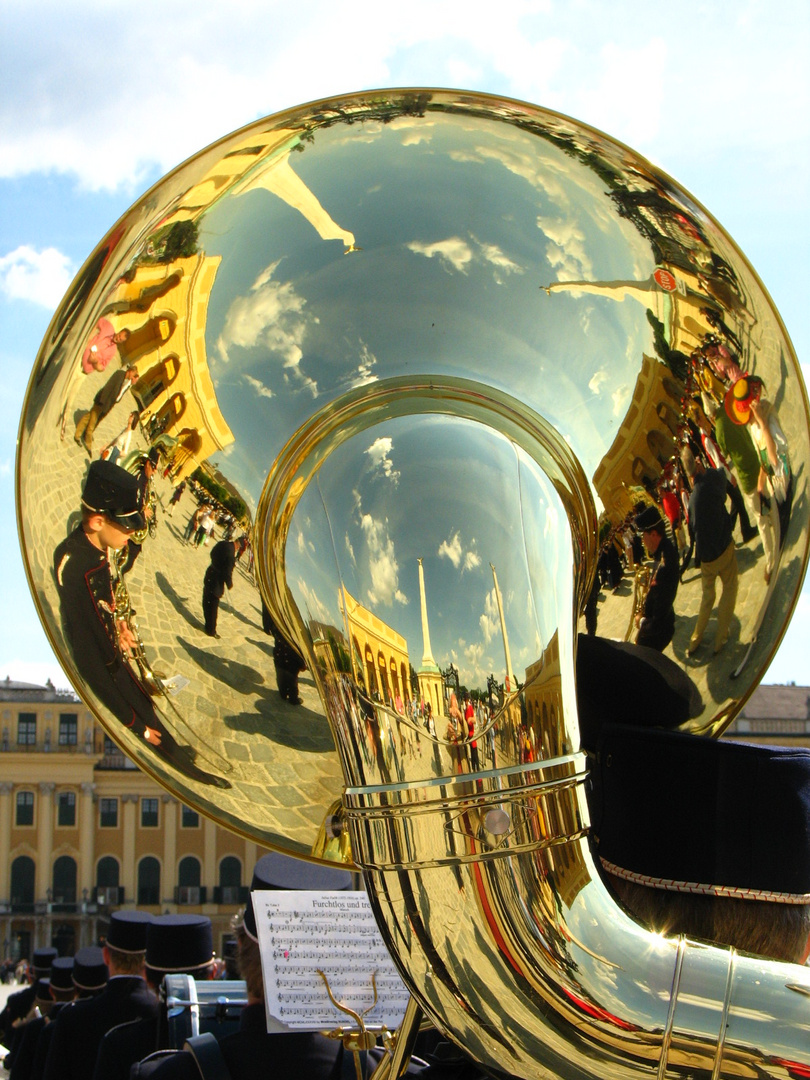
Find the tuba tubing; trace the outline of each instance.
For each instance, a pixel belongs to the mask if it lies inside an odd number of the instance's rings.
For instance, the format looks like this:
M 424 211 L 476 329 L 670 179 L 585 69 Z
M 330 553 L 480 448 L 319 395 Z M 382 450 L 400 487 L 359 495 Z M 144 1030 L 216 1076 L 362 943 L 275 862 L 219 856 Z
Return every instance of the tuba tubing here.
M 497 777 L 484 773 L 430 790 L 400 792 L 402 802 L 394 806 L 394 792 L 348 791 L 346 797 L 355 858 L 363 865 L 365 883 L 388 947 L 422 1007 L 440 1028 L 491 1071 L 524 1077 L 625 1078 L 688 1069 L 689 1077 L 785 1076 L 785 1068 L 810 1065 L 809 973 L 806 968 L 754 958 L 726 949 L 650 933 L 625 914 L 602 883 L 589 850 L 584 789 L 588 770 L 581 754 L 544 764 L 538 776 Z M 485 820 L 487 804 L 497 801 L 513 817 L 556 819 L 568 824 L 533 849 L 506 854 L 470 840 L 469 861 L 413 860 L 412 847 L 416 833 L 423 852 L 432 836 L 438 847 L 449 807 L 469 819 Z M 571 867 L 577 867 L 580 901 L 565 917 Z M 505 800 L 503 782 L 515 793 Z

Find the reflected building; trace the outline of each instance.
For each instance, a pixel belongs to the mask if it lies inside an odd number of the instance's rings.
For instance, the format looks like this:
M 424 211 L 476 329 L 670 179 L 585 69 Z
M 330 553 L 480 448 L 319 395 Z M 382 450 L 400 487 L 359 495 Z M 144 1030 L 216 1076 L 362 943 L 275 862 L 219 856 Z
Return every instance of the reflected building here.
M 348 629 L 351 657 L 356 685 L 363 685 L 369 698 L 382 701 L 387 704 L 400 697 L 404 704 L 411 700 L 412 694 L 409 675 L 410 666 L 406 639 L 359 602 L 344 588 L 339 596 L 338 603 Z
M 141 415 L 141 421 L 153 436 L 166 433 L 178 442 L 171 463 L 173 480 L 183 479 L 212 454 L 235 441 L 219 407 L 207 360 L 205 337 L 208 304 L 221 258 L 197 254 L 174 260 L 171 264 L 149 263 L 140 264 L 120 282 L 112 296 L 112 306 L 117 315 L 117 329 L 130 329 L 130 336 L 120 349 L 123 362 L 137 364 L 140 377 L 133 390 Z M 151 312 L 145 322 L 140 312 L 145 297 L 149 298 Z
M 634 494 L 655 484 L 668 460 L 676 450 L 677 428 L 680 416 L 680 401 L 685 387 L 663 362 L 645 354 L 628 408 L 615 439 L 594 473 L 593 484 L 608 516 L 616 523 L 622 521 L 632 509 L 636 498 Z

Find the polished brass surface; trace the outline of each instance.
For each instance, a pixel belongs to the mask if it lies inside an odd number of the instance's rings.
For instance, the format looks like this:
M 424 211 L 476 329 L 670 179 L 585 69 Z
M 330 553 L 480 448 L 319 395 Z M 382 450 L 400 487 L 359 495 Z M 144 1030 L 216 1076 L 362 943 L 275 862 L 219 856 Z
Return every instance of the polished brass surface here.
M 693 641 L 702 597 L 701 572 L 691 563 L 678 589 L 667 655 L 687 667 L 703 698 L 690 730 L 718 735 L 762 678 L 796 602 L 808 557 L 808 405 L 791 341 L 761 282 L 728 235 L 693 198 L 637 154 L 585 125 L 539 108 L 475 93 L 395 90 L 353 95 L 289 110 L 230 135 L 178 168 L 135 204 L 92 253 L 55 316 L 37 359 L 22 417 L 18 457 L 18 518 L 29 578 L 44 625 L 76 688 L 132 759 L 186 802 L 255 840 L 307 856 L 347 858 L 349 838 L 392 951 L 426 1013 L 489 1067 L 525 1076 L 625 1076 L 656 1067 L 692 1076 L 781 1075 L 775 1059 L 808 1064 L 807 973 L 648 934 L 618 911 L 595 873 L 587 843 L 586 767 L 576 720 L 575 637 L 597 610 L 599 634 L 622 639 L 635 611 L 628 575 L 591 590 L 599 558 L 619 549 L 635 509 L 663 502 L 665 485 L 684 485 L 678 450 L 689 438 L 698 453 L 736 373 L 757 374 L 779 432 L 780 461 L 764 492 L 783 506 L 781 545 L 770 517 L 757 537 L 735 547 L 739 584 L 726 641 L 711 640 L 719 613 L 713 608 L 700 646 Z M 77 517 L 88 457 L 72 432 L 118 364 L 136 364 L 140 378 L 87 437 L 94 455 L 121 430 L 135 401 L 140 453 L 158 441 L 168 465 L 154 480 L 161 516 L 126 581 L 147 658 L 189 681 L 158 714 L 187 757 L 174 760 L 128 730 L 81 672 L 62 629 L 51 557 Z M 220 607 L 217 640 L 202 633 L 201 598 L 209 552 L 182 540 L 195 504 L 188 490 L 170 512 L 172 487 L 200 467 L 252 539 L 255 568 L 246 554 Z M 262 597 L 276 625 L 304 654 L 300 706 L 280 699 L 262 619 Z M 103 373 L 94 359 L 113 330 L 118 335 Z M 483 699 L 465 718 L 464 688 Z

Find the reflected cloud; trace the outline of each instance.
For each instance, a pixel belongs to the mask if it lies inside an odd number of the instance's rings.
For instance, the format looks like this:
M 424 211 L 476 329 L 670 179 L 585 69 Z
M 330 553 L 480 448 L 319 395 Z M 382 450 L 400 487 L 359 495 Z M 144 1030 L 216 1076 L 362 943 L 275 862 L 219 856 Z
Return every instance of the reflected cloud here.
M 273 391 L 259 380 L 248 374 L 244 374 L 242 377 L 245 382 L 255 390 L 258 395 L 262 397 L 271 398 L 274 396 Z
M 299 369 L 303 354 L 302 345 L 307 326 L 304 310 L 307 301 L 296 292 L 291 283 L 274 280 L 274 275 L 281 261 L 276 259 L 257 276 L 247 296 L 238 296 L 232 302 L 227 313 L 222 332 L 217 341 L 217 348 L 222 362 L 229 362 L 232 348 L 250 349 L 259 346 L 281 358 L 287 382 L 287 372 L 293 372 L 299 383 L 317 397 L 317 383 Z
M 479 619 L 479 624 L 484 638 L 484 642 L 487 646 L 491 641 L 499 626 L 499 615 L 496 594 L 494 587 L 486 594 L 484 612 Z
M 400 478 L 400 472 L 395 469 L 390 455 L 393 448 L 393 440 L 389 437 L 379 437 L 365 452 L 371 460 L 373 468 L 396 485 Z
M 328 608 L 321 600 L 314 588 L 311 588 L 300 576 L 297 580 L 297 586 L 304 601 L 309 618 L 314 618 L 327 623 L 332 617 Z
M 408 249 L 427 258 L 437 257 L 444 265 L 448 272 L 452 269 L 465 274 L 472 259 L 472 251 L 468 243 L 459 237 L 452 237 L 445 240 L 436 242 L 432 244 L 426 244 L 414 241 L 407 244 Z
M 359 524 L 365 538 L 369 556 L 368 565 L 372 585 L 367 591 L 366 595 L 370 603 L 391 607 L 395 601 L 403 605 L 408 604 L 409 600 L 399 587 L 399 567 L 395 553 L 394 543 L 389 534 L 387 520 L 375 520 L 371 514 L 362 512 L 359 493 L 355 492 L 356 504 L 359 517 Z
M 462 572 L 476 568 L 481 565 L 481 559 L 473 547 L 465 551 L 461 541 L 460 532 L 456 532 L 450 539 L 442 542 L 437 553 L 441 557 L 447 557 L 457 570 L 460 566 Z M 475 538 L 471 543 L 475 545 Z
M 480 241 L 472 234 L 469 241 L 457 236 L 430 244 L 414 241 L 407 244 L 408 249 L 427 258 L 438 258 L 448 273 L 454 270 L 466 275 L 472 265 L 487 263 L 495 269 L 495 279 L 500 285 L 506 276 L 513 273 L 522 274 L 524 269 L 506 255 L 498 245 Z
M 537 225 L 549 242 L 546 248 L 546 257 L 550 265 L 557 270 L 557 281 L 587 280 L 593 277 L 593 262 L 586 250 L 586 235 L 574 219 L 537 217 Z
M 613 408 L 613 415 L 618 417 L 624 414 L 626 404 L 631 395 L 631 388 L 626 384 L 617 388 L 612 394 Z
M 360 362 L 357 368 L 356 373 L 350 382 L 351 387 L 355 388 L 378 381 L 378 377 L 372 373 L 372 369 L 377 363 L 377 358 L 368 348 L 364 342 L 361 342 Z
M 599 395 L 601 387 L 608 379 L 608 373 L 603 369 L 601 369 L 595 373 L 588 383 L 588 387 L 593 393 Z

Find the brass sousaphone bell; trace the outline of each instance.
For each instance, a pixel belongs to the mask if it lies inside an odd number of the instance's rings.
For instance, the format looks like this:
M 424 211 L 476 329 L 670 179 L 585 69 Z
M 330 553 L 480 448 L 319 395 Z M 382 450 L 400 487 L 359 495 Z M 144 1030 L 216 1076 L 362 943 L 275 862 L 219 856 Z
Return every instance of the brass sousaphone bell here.
M 434 1022 L 490 1069 L 526 1077 L 714 1076 L 786 1076 L 810 1063 L 806 970 L 651 934 L 626 916 L 605 891 L 591 857 L 575 694 L 576 635 L 603 548 L 678 475 L 679 453 L 698 415 L 724 409 L 730 382 L 717 354 L 760 378 L 786 438 L 792 489 L 770 575 L 759 540 L 740 551 L 740 591 L 724 649 L 688 665 L 703 701 L 688 730 L 718 736 L 760 682 L 799 595 L 808 554 L 808 405 L 797 361 L 779 316 L 747 259 L 701 205 L 642 157 L 591 127 L 537 107 L 476 93 L 387 89 L 317 102 L 256 122 L 197 154 L 140 198 L 92 253 L 55 315 L 36 362 L 21 423 L 18 462 L 19 524 L 29 581 L 46 631 L 76 689 L 127 755 L 179 798 L 244 836 L 306 857 L 351 858 L 363 874 L 384 937 L 418 1002 Z M 189 487 L 172 519 L 164 516 L 128 578 L 145 650 L 189 681 L 167 708 L 153 700 L 184 757 L 173 760 L 127 730 L 81 671 L 63 633 L 52 559 L 77 514 L 88 458 L 69 433 L 118 362 L 139 368 L 132 392 L 144 429 L 172 438 L 172 454 L 155 490 L 165 508 L 176 484 L 195 478 L 249 535 L 256 567 L 245 556 L 219 612 L 219 641 L 202 633 L 199 598 L 210 551 L 183 536 L 195 504 Z M 278 697 L 262 606 L 306 660 L 299 705 Z M 476 746 L 452 723 L 447 672 L 458 668 L 463 686 L 489 691 L 495 715 L 478 720 Z M 669 656 L 683 665 L 701 597 L 694 572 L 679 587 Z M 634 598 L 622 584 L 598 597 L 599 634 L 623 638 Z M 128 330 L 107 370 L 84 372 L 83 353 L 107 329 Z M 98 441 L 115 436 L 133 405 L 124 399 L 98 424 Z

